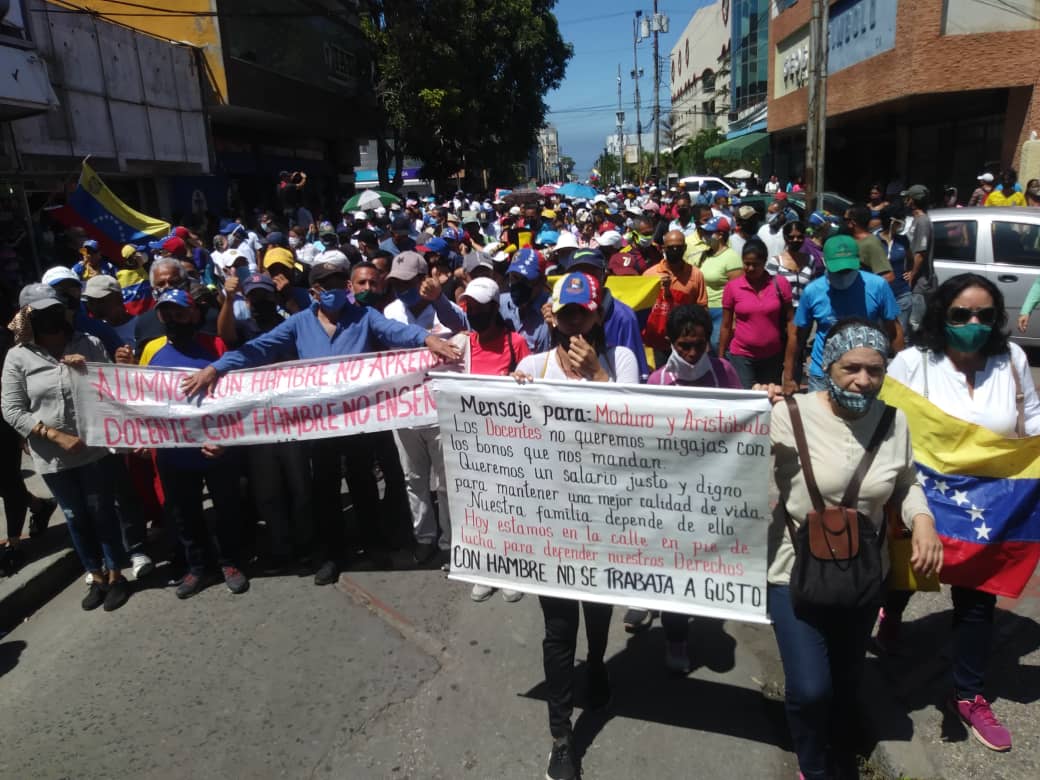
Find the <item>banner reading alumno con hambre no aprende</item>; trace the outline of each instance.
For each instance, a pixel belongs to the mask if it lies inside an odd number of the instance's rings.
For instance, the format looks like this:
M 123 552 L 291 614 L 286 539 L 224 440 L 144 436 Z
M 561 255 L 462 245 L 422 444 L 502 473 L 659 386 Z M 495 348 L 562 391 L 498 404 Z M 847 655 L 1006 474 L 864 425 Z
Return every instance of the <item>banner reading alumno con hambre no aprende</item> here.
M 435 379 L 453 532 L 451 578 L 545 595 L 767 623 L 765 603 L 769 462 L 769 400 L 760 392 L 539 381 L 521 387 L 510 379 L 453 375 Z

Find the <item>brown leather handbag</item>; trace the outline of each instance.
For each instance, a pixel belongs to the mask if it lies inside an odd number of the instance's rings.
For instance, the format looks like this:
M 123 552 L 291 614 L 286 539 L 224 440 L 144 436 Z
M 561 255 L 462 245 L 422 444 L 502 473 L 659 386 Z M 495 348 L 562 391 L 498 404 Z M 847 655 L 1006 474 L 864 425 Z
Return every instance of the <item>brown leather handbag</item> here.
M 862 458 L 854 473 L 838 506 L 826 506 L 816 483 L 800 411 L 795 400 L 788 396 L 787 401 L 800 463 L 813 507 L 802 526 L 796 530 L 789 515 L 786 521 L 795 551 L 795 561 L 790 580 L 790 594 L 794 607 L 854 607 L 879 605 L 885 593 L 881 551 L 885 532 L 877 533 L 870 519 L 856 510 L 860 488 L 882 442 L 892 425 L 896 409 L 886 408 Z

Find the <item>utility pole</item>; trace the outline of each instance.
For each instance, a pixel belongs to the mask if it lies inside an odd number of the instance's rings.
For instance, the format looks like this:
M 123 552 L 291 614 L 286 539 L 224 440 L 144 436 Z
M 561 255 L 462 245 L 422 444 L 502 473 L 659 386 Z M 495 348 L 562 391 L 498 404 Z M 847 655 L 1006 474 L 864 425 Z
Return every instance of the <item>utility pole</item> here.
M 653 17 L 651 26 L 653 31 L 654 85 L 654 152 L 653 175 L 656 180 L 660 178 L 660 82 L 659 33 L 663 32 L 667 33 L 669 21 L 667 16 L 658 13 L 658 0 L 653 1 Z
M 810 211 L 822 210 L 825 166 L 827 79 L 829 12 L 827 0 L 812 0 L 810 27 L 807 142 L 805 170 L 805 183 L 808 188 L 807 205 Z
M 621 66 L 619 62 L 618 67 L 617 81 L 618 103 L 618 111 L 616 112 L 618 144 L 618 179 L 617 183 L 620 188 L 624 181 L 623 171 L 624 163 L 624 137 L 623 130 L 625 114 L 622 108 L 622 83 Z
M 642 163 L 643 152 L 642 141 L 641 109 L 639 83 L 642 73 L 638 66 L 638 57 L 637 46 L 640 35 L 640 21 L 642 17 L 642 10 L 637 10 L 634 17 L 633 28 L 633 51 L 634 65 L 632 73 L 632 77 L 635 83 L 634 97 L 635 102 L 637 144 L 637 158 L 636 173 L 633 178 L 635 183 L 639 182 L 639 173 Z

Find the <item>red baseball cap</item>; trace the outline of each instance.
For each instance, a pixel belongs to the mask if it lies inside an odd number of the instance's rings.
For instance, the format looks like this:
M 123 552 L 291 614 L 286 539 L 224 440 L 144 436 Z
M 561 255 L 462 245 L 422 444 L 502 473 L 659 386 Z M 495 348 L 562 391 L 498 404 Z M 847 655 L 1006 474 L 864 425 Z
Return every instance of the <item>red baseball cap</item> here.
M 173 236 L 165 240 L 162 245 L 162 249 L 178 259 L 187 259 L 187 247 L 183 239 L 177 236 Z

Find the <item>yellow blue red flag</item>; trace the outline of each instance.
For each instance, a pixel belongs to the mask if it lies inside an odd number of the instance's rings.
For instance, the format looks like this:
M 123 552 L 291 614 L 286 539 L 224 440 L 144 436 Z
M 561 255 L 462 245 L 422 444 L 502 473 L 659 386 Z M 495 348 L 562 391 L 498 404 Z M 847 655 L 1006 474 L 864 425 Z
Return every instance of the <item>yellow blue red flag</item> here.
M 1017 599 L 1030 579 L 1040 557 L 1040 436 L 1008 438 L 947 414 L 918 393 L 890 377 L 886 379 L 879 398 L 903 411 L 908 420 L 917 468 L 944 547 L 943 582 Z

